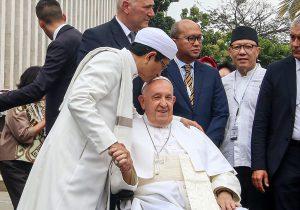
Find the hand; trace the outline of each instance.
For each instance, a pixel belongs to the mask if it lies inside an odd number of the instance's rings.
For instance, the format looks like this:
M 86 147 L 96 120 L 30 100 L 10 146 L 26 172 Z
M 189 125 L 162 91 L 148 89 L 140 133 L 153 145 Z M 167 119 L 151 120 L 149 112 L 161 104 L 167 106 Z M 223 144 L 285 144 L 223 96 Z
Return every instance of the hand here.
M 269 183 L 268 174 L 266 170 L 255 170 L 252 174 L 252 182 L 253 184 L 259 191 L 264 192 L 265 192 L 264 184 L 267 187 L 269 187 Z
M 195 127 L 203 132 L 204 132 L 203 128 L 195 121 L 190 120 L 182 117 L 180 120 L 180 122 L 184 124 L 185 127 L 190 128 L 190 126 L 194 126 Z
M 234 201 L 232 196 L 231 193 L 230 193 L 226 191 L 223 191 L 219 193 L 217 197 L 217 202 L 221 209 L 222 210 L 233 210 L 237 207 L 241 205 L 239 204 Z
M 109 149 L 109 155 L 111 156 L 117 167 L 119 167 L 120 171 L 123 173 L 130 171 L 133 167 L 133 162 L 130 155 L 129 151 L 126 148 L 124 144 L 120 143 L 116 143 L 112 145 L 111 145 Z
M 45 128 L 46 123 L 45 118 L 43 119 L 34 126 L 32 128 L 35 134 L 35 136 L 39 134 L 41 133 L 39 132 L 43 131 L 41 130 Z
M 43 127 L 44 128 L 46 124 L 46 121 L 44 117 L 40 122 L 42 128 Z

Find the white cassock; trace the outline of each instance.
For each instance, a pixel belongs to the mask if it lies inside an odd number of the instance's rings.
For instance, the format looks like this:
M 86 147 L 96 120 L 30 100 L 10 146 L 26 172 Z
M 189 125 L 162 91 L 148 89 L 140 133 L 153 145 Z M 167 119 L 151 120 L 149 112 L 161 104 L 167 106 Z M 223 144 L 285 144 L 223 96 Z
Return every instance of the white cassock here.
M 131 54 L 128 50 L 124 49 L 117 53 L 110 51 L 105 51 L 94 56 L 85 66 L 74 82 L 70 86 L 68 91 L 67 101 L 63 104 L 62 109 L 54 125 L 49 133 L 33 166 L 22 195 L 18 208 L 20 210 L 102 210 L 107 208 L 107 203 L 110 190 L 107 180 L 108 171 L 111 160 L 107 148 L 117 141 L 113 131 L 115 126 L 118 101 L 120 89 L 121 73 L 124 68 L 129 72 L 128 84 L 132 86 L 132 80 L 131 75 L 137 71 L 135 62 Z M 130 105 L 132 100 L 131 89 L 128 88 L 129 94 L 129 106 L 132 113 L 132 105 Z M 127 60 L 127 65 L 122 65 L 121 59 Z
M 173 120 L 169 126 L 164 128 L 157 128 L 150 126 L 145 114 L 144 117 L 152 138 L 152 141 L 150 137 L 142 117 L 135 117 L 133 124 L 133 138 L 131 150 L 131 154 L 139 181 L 133 200 L 121 203 L 121 209 L 146 210 L 178 210 L 187 209 L 198 210 L 219 209 L 215 201 L 214 193 L 221 188 L 226 188 L 231 191 L 236 202 L 240 202 L 240 185 L 238 180 L 234 174 L 234 170 L 218 149 L 204 133 L 193 127 L 189 129 L 177 120 Z M 158 167 L 154 164 L 156 151 L 154 150 L 153 142 L 157 151 L 161 151 L 159 155 L 162 161 Z M 165 145 L 170 129 L 171 124 L 171 133 L 169 139 Z M 200 188 L 197 188 L 197 181 L 202 184 Z M 196 176 L 195 183 L 193 180 L 193 176 Z M 118 188 L 113 182 L 114 189 Z M 201 178 L 199 172 L 203 172 Z M 211 197 L 207 196 L 211 192 Z M 215 206 L 211 205 L 214 201 Z

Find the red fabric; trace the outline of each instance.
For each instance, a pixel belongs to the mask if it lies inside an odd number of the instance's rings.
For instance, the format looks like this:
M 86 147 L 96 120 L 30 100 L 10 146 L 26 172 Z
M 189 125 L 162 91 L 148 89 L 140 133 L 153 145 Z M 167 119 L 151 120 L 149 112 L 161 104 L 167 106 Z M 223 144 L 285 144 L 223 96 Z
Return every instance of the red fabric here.
M 197 60 L 200 61 L 202 63 L 207 63 L 211 64 L 212 67 L 217 68 L 217 63 L 212 57 L 208 56 L 205 56 Z

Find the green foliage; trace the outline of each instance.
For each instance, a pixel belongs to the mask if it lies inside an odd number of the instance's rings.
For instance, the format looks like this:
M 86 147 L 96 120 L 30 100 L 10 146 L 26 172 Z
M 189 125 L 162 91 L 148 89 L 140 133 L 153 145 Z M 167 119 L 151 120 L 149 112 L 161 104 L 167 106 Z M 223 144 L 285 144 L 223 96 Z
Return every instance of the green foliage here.
M 270 63 L 283 59 L 285 57 L 290 54 L 290 47 L 288 43 L 282 43 L 275 39 L 269 39 L 260 37 L 259 40 L 261 50 L 259 58 L 260 62 L 263 67 L 267 67 Z
M 164 12 L 157 12 L 154 18 L 150 21 L 149 26 L 161 28 L 163 30 L 168 34 L 170 34 L 170 31 L 171 27 L 175 22 L 175 21 L 172 17 L 168 16 L 165 16 Z
M 155 15 L 158 11 L 159 12 L 167 11 L 169 6 L 170 5 L 172 1 L 170 0 L 154 0 L 154 9 Z
M 170 32 L 171 27 L 175 22 L 175 21 L 172 17 L 168 16 L 167 17 L 165 12 L 166 12 L 172 0 L 155 0 L 154 3 L 155 3 L 154 7 L 155 17 L 150 20 L 149 26 L 159 28 L 163 30 L 167 33 L 169 34 Z
M 188 8 L 182 9 L 181 18 L 182 19 L 188 19 L 192 20 L 197 23 L 200 23 L 202 29 L 205 29 L 210 23 L 209 15 L 207 13 L 203 13 L 199 11 L 201 10 L 195 5 L 194 6 L 190 8 L 190 10 L 186 9 Z
M 231 62 L 231 59 L 228 53 L 228 50 L 230 42 L 231 33 L 213 32 L 213 30 L 209 30 L 207 31 L 203 31 L 204 38 L 201 56 L 210 56 L 214 58 L 218 62 L 216 63 L 221 63 L 226 61 Z M 274 38 L 274 39 L 259 37 L 259 42 L 261 50 L 259 57 L 260 64 L 264 67 L 267 67 L 271 63 L 282 59 L 290 54 L 290 47 L 288 43 L 281 42 Z
M 210 56 L 214 58 L 217 62 L 217 63 L 221 63 L 225 61 L 230 61 L 230 58 L 228 54 L 228 44 L 230 40 L 230 38 L 228 34 L 227 33 L 215 32 L 211 29 L 208 30 L 204 31 L 203 30 L 203 35 L 204 39 L 202 45 L 202 51 L 201 56 Z
M 186 9 L 182 9 L 181 18 L 184 19 L 189 19 L 193 20 L 201 25 L 203 35 L 204 39 L 202 45 L 202 51 L 201 56 L 211 56 L 219 63 L 226 61 L 232 62 L 228 52 L 232 29 L 239 25 L 248 25 L 255 28 L 258 32 L 261 51 L 259 58 L 261 65 L 265 67 L 273 62 L 281 59 L 290 54 L 290 49 L 285 37 L 284 34 L 288 29 L 286 22 L 286 19 L 278 19 L 266 18 L 270 15 L 271 11 L 265 8 L 266 4 L 262 1 L 257 0 L 249 5 L 249 0 L 230 0 L 231 4 L 227 4 L 206 13 L 201 12 L 198 7 L 194 5 L 190 10 Z M 256 20 L 260 21 L 257 28 L 249 24 Z M 247 19 L 249 10 L 252 16 Z M 232 14 L 236 14 L 234 19 L 232 19 Z M 281 27 L 285 25 L 285 28 Z M 256 10 L 253 9 L 255 6 Z
M 257 24 L 258 28 L 256 28 L 259 33 L 260 38 L 259 39 L 261 50 L 259 58 L 262 66 L 265 67 L 273 62 L 281 59 L 290 54 L 290 48 L 285 37 L 280 36 L 281 33 L 286 31 L 288 29 L 281 27 L 283 26 L 287 27 L 286 20 L 271 19 L 265 18 L 271 14 L 269 10 L 264 11 L 265 5 L 263 0 L 256 0 L 255 3 L 247 4 L 249 0 L 229 0 L 235 4 L 229 4 L 206 13 L 200 11 L 200 9 L 195 5 L 189 9 L 186 8 L 182 10 L 181 17 L 183 19 L 190 19 L 200 24 L 204 38 L 201 56 L 211 56 L 219 63 L 226 61 L 231 61 L 227 51 L 229 46 L 232 29 L 238 25 L 246 25 L 254 20 L 259 19 L 259 24 Z M 156 15 L 150 22 L 150 26 L 159 27 L 169 34 L 171 27 L 175 21 L 172 17 L 166 16 L 166 12 L 172 0 L 155 0 L 155 5 L 154 10 Z M 248 17 L 241 8 L 248 12 L 251 11 L 251 16 L 249 16 L 249 20 L 242 17 Z M 233 21 L 231 14 L 236 14 L 235 18 Z M 250 9 L 257 5 L 256 10 Z M 238 10 L 234 12 L 237 8 Z

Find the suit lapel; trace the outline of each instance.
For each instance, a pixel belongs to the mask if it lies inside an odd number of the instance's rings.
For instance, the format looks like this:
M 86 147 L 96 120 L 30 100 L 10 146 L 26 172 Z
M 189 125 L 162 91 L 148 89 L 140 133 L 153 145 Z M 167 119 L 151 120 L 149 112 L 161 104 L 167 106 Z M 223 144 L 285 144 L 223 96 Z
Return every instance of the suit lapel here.
M 116 43 L 120 48 L 121 50 L 124 47 L 128 49 L 130 45 L 130 43 L 122 28 L 118 22 L 117 21 L 115 17 L 111 20 L 111 29 L 113 36 L 112 36 L 114 39 Z
M 173 82 L 173 83 L 177 88 L 179 90 L 179 94 L 183 97 L 184 101 L 188 104 L 191 109 L 193 109 L 192 108 L 188 94 L 186 90 L 186 87 L 183 80 L 179 70 L 178 66 L 174 60 L 172 60 L 168 69 L 168 73 L 170 77 L 170 78 Z
M 194 67 L 194 95 L 195 99 L 194 105 L 194 109 L 199 109 L 196 107 L 200 106 L 201 97 L 202 89 L 204 81 L 205 73 L 202 71 L 201 66 L 206 64 L 201 64 L 196 61 L 195 60 Z
M 296 72 L 296 64 L 295 60 L 292 56 L 287 59 L 286 71 L 287 83 L 288 91 L 291 101 L 291 107 L 293 115 L 295 114 L 296 102 L 297 90 L 296 77 L 297 79 Z

